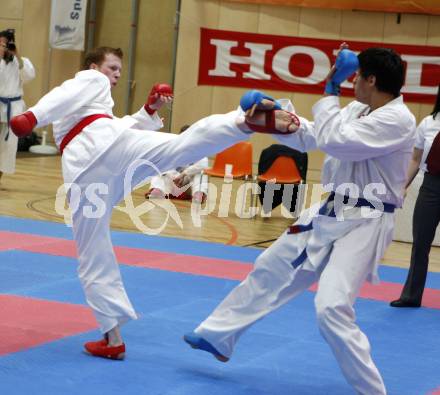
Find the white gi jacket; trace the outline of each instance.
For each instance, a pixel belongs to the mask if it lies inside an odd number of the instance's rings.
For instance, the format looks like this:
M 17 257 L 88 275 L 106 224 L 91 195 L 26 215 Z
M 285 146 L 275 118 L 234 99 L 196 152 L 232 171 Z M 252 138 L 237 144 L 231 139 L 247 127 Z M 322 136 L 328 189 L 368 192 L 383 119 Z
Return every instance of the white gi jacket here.
M 23 84 L 35 78 L 35 70 L 30 60 L 26 58 L 22 57 L 23 63 L 23 68 L 19 69 L 19 62 L 15 56 L 12 61 L 7 64 L 2 58 L 0 61 L 0 98 L 17 98 L 23 96 Z M 0 100 L 0 171 L 7 173 L 14 173 L 18 139 L 10 130 L 6 141 L 6 137 L 8 130 L 6 126 L 7 120 L 7 114 L 8 106 Z M 10 118 L 25 111 L 25 101 L 21 99 L 10 102 Z
M 434 140 L 437 135 L 440 131 L 440 115 L 437 115 L 435 120 L 431 114 L 422 120 L 417 129 L 415 147 L 416 148 L 423 150 L 423 153 L 420 165 L 420 170 L 426 173 L 427 169 L 426 160 L 429 153 Z
M 114 102 L 111 96 L 111 88 L 109 79 L 101 72 L 94 70 L 85 70 L 77 73 L 73 79 L 68 80 L 44 96 L 44 101 L 29 109 L 33 112 L 38 122 L 38 126 L 43 126 L 53 122 L 54 138 L 58 148 L 66 135 L 81 119 L 94 114 L 105 114 L 113 116 L 112 110 Z M 66 183 L 72 183 L 100 157 L 116 140 L 126 128 L 149 130 L 157 130 L 164 126 L 157 112 L 150 116 L 143 107 L 137 113 L 121 118 L 112 117 L 114 119 L 101 118 L 93 122 L 84 129 L 87 133 L 80 132 L 64 149 L 62 160 L 63 176 Z M 50 107 L 50 111 L 45 110 Z
M 406 173 L 414 145 L 416 125 L 414 116 L 405 105 L 401 96 L 381 107 L 369 113 L 369 107 L 357 101 L 352 102 L 341 110 L 338 97 L 330 96 L 322 99 L 315 104 L 312 110 L 315 122 L 300 118 L 301 126 L 297 133 L 287 136 L 278 136 L 279 142 L 304 152 L 319 148 L 326 153 L 322 173 L 322 184 L 330 191 L 355 198 L 359 197 L 374 201 L 389 203 L 401 208 L 403 200 L 402 192 L 406 179 Z M 355 208 L 345 212 L 343 221 L 324 215 L 313 219 L 314 231 L 296 235 L 306 250 L 309 261 L 305 262 L 315 268 L 325 262 L 335 241 L 366 220 L 360 216 L 362 208 Z M 382 224 L 377 231 L 381 232 L 380 243 L 387 245 L 391 241 L 394 224 L 394 216 L 386 213 L 381 217 Z M 313 207 L 300 217 L 298 224 L 309 224 L 319 207 Z M 375 267 L 369 277 L 369 281 L 378 282 L 377 265 L 382 256 L 377 255 Z

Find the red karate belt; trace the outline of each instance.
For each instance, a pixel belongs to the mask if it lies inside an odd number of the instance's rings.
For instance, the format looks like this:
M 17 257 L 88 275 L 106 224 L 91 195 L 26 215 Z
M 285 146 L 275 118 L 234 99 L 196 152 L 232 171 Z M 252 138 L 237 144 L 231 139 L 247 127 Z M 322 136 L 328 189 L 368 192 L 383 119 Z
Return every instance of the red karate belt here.
M 433 175 L 439 176 L 440 174 L 440 131 L 439 131 L 436 136 L 434 140 L 426 160 L 427 168 L 428 172 Z
M 80 133 L 81 133 L 84 128 L 96 120 L 100 118 L 107 118 L 112 119 L 112 116 L 111 116 L 107 114 L 94 114 L 84 118 L 73 127 L 64 137 L 60 145 L 60 149 L 61 155 L 62 155 L 65 148 L 71 140 L 75 137 Z

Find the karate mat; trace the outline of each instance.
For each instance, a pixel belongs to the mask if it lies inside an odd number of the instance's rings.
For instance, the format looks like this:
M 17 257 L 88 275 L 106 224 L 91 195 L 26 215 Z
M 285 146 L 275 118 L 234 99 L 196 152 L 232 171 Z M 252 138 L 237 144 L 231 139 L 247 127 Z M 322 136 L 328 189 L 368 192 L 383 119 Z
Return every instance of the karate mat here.
M 61 224 L 0 216 L 0 394 L 100 394 L 207 395 L 227 394 L 238 395 L 325 395 L 352 394 L 341 373 L 329 348 L 319 334 L 314 313 L 312 289 L 255 325 L 242 337 L 230 362 L 222 364 L 206 353 L 190 349 L 181 339 L 183 333 L 192 330 L 222 299 L 252 267 L 252 262 L 261 250 L 123 232 L 113 232 L 112 236 L 128 293 L 141 318 L 122 327 L 127 347 L 127 359 L 122 362 L 93 358 L 81 352 L 83 343 L 100 337 L 95 320 L 85 302 L 76 274 L 75 250 L 70 229 Z M 430 273 L 423 309 L 393 309 L 388 306 L 388 301 L 398 296 L 407 270 L 382 266 L 381 275 L 383 282 L 379 287 L 365 286 L 356 306 L 358 323 L 370 339 L 374 358 L 384 378 L 389 394 L 402 395 L 440 394 L 440 343 L 438 339 L 440 323 L 440 274 Z

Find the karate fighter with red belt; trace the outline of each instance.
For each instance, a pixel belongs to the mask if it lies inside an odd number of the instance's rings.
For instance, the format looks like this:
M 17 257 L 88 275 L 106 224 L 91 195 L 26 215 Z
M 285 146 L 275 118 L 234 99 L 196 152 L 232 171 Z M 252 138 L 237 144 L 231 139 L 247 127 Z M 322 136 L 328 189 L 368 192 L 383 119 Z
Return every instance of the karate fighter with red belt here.
M 113 102 L 111 91 L 120 78 L 122 53 L 120 49 L 101 47 L 88 54 L 85 59 L 83 70 L 48 93 L 33 107 L 26 112 L 11 119 L 11 128 L 17 136 L 21 137 L 30 133 L 35 126 L 41 127 L 53 122 L 54 138 L 62 154 L 62 172 L 66 184 L 74 183 L 81 188 L 81 196 L 72 216 L 72 227 L 78 253 L 78 272 L 87 300 L 95 315 L 104 336 L 103 340 L 85 343 L 86 350 L 92 355 L 121 360 L 125 354 L 125 347 L 120 332 L 120 325 L 137 317 L 125 291 L 111 242 L 110 223 L 112 209 L 127 193 L 124 183 L 125 174 L 130 165 L 139 160 L 149 161 L 161 172 L 184 166 L 216 153 L 250 136 L 250 131 L 244 120 L 243 111 L 235 111 L 222 115 L 213 115 L 196 122 L 182 135 L 154 132 L 163 126 L 157 111 L 162 105 L 171 101 L 174 96 L 171 87 L 165 84 L 154 85 L 146 104 L 134 115 L 117 118 L 112 113 Z M 100 197 L 105 204 L 104 213 L 93 213 L 86 192 L 87 187 L 95 183 L 106 185 Z M 146 166 L 134 173 L 131 189 L 149 177 L 157 174 L 153 167 Z M 276 122 L 279 128 L 289 132 L 296 130 L 297 126 L 289 126 L 291 115 L 282 111 L 277 111 L 279 118 Z M 255 118 L 262 116 L 257 110 Z

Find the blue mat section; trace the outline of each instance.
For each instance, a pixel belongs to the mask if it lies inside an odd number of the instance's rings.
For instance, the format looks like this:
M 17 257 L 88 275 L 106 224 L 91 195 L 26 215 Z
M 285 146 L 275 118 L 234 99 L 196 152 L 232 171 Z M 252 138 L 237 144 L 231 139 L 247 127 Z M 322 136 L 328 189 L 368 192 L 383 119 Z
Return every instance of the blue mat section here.
M 238 283 L 233 281 L 120 265 L 128 293 L 141 318 L 123 327 L 127 350 L 127 358 L 124 362 L 103 360 L 81 353 L 83 342 L 100 337 L 97 331 L 67 338 L 20 352 L 0 357 L 0 394 L 84 394 L 213 395 L 227 394 L 240 395 L 346 395 L 354 393 L 341 374 L 330 350 L 318 332 L 313 304 L 314 293 L 307 292 L 254 326 L 242 338 L 231 361 L 224 365 L 206 353 L 190 349 L 181 339 L 183 333 L 191 330 L 212 311 L 221 300 Z M 440 311 L 427 308 L 404 310 L 389 308 L 386 303 L 359 299 L 357 303 L 358 322 L 369 338 L 375 360 L 384 378 L 389 395 L 422 395 L 440 386 L 439 362 L 440 344 L 437 340 L 440 323 Z M 0 251 L 0 292 L 72 303 L 84 304 L 84 298 L 76 274 L 76 260 L 21 251 Z M 0 218 L 0 229 L 69 238 L 71 231 L 62 225 L 41 222 Z M 183 243 L 176 248 L 189 247 L 193 243 L 199 247 L 197 254 L 220 254 L 221 247 L 231 251 L 247 250 L 243 248 L 228 248 L 213 244 L 178 240 Z M 139 248 L 143 236 L 118 231 L 113 238 L 117 244 Z M 403 270 L 383 267 L 383 275 L 397 280 L 407 273 Z M 167 252 L 175 252 L 173 243 L 155 236 L 155 247 L 162 243 Z M 40 225 L 45 230 L 37 232 Z
M 248 262 L 253 262 L 257 256 L 261 253 L 261 249 L 253 248 L 246 248 L 235 246 L 228 246 L 220 244 L 189 240 L 170 237 L 164 237 L 150 236 L 139 233 L 112 231 L 112 238 L 114 245 L 118 245 L 135 248 L 149 249 L 164 252 L 171 252 L 183 254 L 203 256 L 213 258 L 233 260 Z M 0 230 L 5 231 L 18 232 L 59 238 L 72 239 L 72 231 L 65 224 L 17 218 L 12 217 L 0 216 Z
M 163 252 L 170 252 L 184 254 L 239 261 L 253 263 L 262 250 L 257 248 L 248 248 L 233 246 L 226 246 L 222 244 L 212 243 L 167 237 L 150 236 L 138 233 L 113 231 L 112 238 L 114 245 L 135 248 L 148 249 Z M 16 218 L 4 216 L 0 216 L 0 230 L 6 231 L 19 232 L 44 236 L 72 239 L 72 230 L 63 224 L 50 222 Z M 379 271 L 381 280 L 391 282 L 404 283 L 407 275 L 407 270 L 405 269 L 386 266 L 381 266 Z M 440 273 L 429 273 L 427 280 L 426 286 L 430 288 L 436 288 L 440 289 Z

